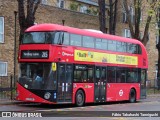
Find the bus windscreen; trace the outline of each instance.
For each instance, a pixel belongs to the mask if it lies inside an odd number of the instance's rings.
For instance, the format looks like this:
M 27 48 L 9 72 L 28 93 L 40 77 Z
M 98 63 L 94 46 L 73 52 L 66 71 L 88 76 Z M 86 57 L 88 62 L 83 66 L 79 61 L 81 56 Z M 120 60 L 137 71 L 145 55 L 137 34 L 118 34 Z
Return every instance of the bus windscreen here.
M 22 63 L 20 65 L 20 69 L 21 73 L 20 75 L 19 82 L 21 85 L 27 89 L 33 89 L 50 90 L 55 90 L 56 88 L 56 71 L 53 71 L 51 68 L 51 63 Z
M 23 36 L 22 40 L 22 44 L 58 44 L 60 42 L 61 36 L 61 32 L 26 32 Z

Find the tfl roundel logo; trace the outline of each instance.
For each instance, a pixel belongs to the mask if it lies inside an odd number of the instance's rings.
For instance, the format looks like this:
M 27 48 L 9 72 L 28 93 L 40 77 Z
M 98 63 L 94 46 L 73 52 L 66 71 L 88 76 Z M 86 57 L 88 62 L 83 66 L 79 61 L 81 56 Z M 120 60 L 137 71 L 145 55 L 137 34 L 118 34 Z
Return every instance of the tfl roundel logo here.
M 123 91 L 122 88 L 119 92 L 119 96 L 123 96 Z

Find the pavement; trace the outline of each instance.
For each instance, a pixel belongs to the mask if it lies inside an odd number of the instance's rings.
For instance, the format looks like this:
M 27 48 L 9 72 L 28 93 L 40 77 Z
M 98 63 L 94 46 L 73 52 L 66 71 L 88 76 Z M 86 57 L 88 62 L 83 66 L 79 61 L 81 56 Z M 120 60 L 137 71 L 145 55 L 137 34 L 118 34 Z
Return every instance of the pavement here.
M 160 94 L 151 94 L 146 96 L 148 97 L 145 99 L 141 99 L 140 101 L 148 102 L 159 101 L 160 101 Z M 26 102 L 14 100 L 6 99 L 0 99 L 0 105 L 13 105 L 11 104 L 15 105 L 14 104 L 26 103 Z

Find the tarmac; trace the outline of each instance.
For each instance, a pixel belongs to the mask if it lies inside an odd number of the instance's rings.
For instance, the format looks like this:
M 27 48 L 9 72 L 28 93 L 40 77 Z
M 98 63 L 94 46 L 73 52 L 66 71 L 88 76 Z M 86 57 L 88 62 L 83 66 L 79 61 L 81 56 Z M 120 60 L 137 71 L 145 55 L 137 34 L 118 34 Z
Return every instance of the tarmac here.
M 160 94 L 149 94 L 151 95 L 147 95 L 146 99 L 140 99 L 140 101 L 148 102 L 159 101 L 160 103 Z M 26 102 L 14 100 L 6 99 L 0 99 L 0 105 L 12 105 L 17 104 L 26 103 Z

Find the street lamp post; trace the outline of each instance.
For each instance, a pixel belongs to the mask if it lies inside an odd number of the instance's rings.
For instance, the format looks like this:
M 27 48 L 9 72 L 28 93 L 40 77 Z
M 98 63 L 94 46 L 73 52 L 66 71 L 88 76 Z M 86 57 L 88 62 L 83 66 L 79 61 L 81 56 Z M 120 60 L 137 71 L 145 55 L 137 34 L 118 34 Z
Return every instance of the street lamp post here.
M 14 85 L 15 87 L 16 79 L 16 31 L 17 27 L 16 29 L 17 25 L 16 27 L 17 15 L 17 11 L 14 11 L 14 16 L 15 14 L 14 18 L 15 16 L 15 28 L 14 33 L 15 31 L 14 36 Z M 12 84 L 12 83 L 11 82 L 11 84 Z
M 62 23 L 64 27 L 65 21 L 66 20 L 62 20 Z

